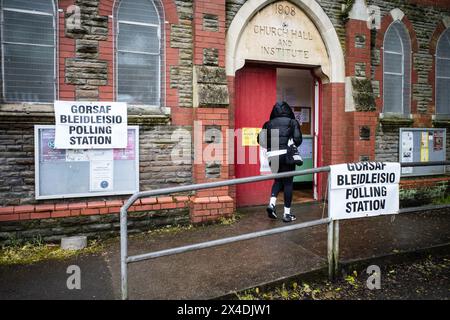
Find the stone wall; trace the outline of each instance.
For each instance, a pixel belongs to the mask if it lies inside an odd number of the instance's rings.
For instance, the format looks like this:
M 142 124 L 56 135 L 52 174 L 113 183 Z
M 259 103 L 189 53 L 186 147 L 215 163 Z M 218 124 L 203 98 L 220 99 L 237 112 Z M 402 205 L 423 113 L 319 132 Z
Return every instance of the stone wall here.
M 65 33 L 66 37 L 75 39 L 75 57 L 65 59 L 65 83 L 75 85 L 75 96 L 77 100 L 97 100 L 99 97 L 99 86 L 104 86 L 108 84 L 108 65 L 107 61 L 99 59 L 100 47 L 100 42 L 108 40 L 108 16 L 103 16 L 99 15 L 99 0 L 76 0 L 75 3 L 80 9 L 81 16 L 80 25 L 74 28 L 66 29 Z
M 170 47 L 179 49 L 179 65 L 170 68 L 170 87 L 178 90 L 179 107 L 192 107 L 192 101 L 193 51 L 193 35 L 192 31 L 193 11 L 193 1 L 189 0 L 176 0 L 175 3 L 176 3 L 179 17 L 179 24 L 171 25 L 170 38 Z
M 398 161 L 399 143 L 399 137 L 398 133 L 400 127 L 433 127 L 431 116 L 433 112 L 430 107 L 432 100 L 434 80 L 429 78 L 429 73 L 433 66 L 433 57 L 430 51 L 430 43 L 434 32 L 439 23 L 448 12 L 441 8 L 429 6 L 422 6 L 418 4 L 413 4 L 408 1 L 392 1 L 370 0 L 367 5 L 375 5 L 380 7 L 382 17 L 387 16 L 392 9 L 398 8 L 403 11 L 405 15 L 411 23 L 414 29 L 417 39 L 418 47 L 418 51 L 413 54 L 412 65 L 416 79 L 412 78 L 412 102 L 411 109 L 413 114 L 416 114 L 414 122 L 405 125 L 400 123 L 395 127 L 389 126 L 385 129 L 380 125 L 377 131 L 376 142 L 376 159 L 386 161 Z M 376 31 L 372 31 L 372 52 L 371 56 L 372 72 L 372 79 L 375 85 L 379 85 L 375 79 L 375 71 L 380 68 L 380 50 L 375 47 Z M 447 138 L 447 158 L 450 154 L 448 147 L 449 143 Z
M 228 29 L 231 24 L 232 21 L 236 14 L 242 6 L 248 0 L 226 0 L 226 28 Z
M 30 241 L 39 239 L 45 242 L 58 242 L 63 237 L 75 235 L 81 235 L 88 236 L 89 239 L 95 239 L 119 236 L 120 225 L 119 214 L 111 214 L 107 215 L 97 215 L 69 217 L 64 218 L 38 219 L 23 221 L 18 221 L 2 222 L 0 225 L 0 245 L 18 241 Z M 129 234 L 145 232 L 149 230 L 169 225 L 184 225 L 189 223 L 189 209 L 171 209 L 169 210 L 164 210 L 140 212 L 133 212 L 129 213 L 128 224 Z
M 379 6 L 381 11 L 381 15 L 385 16 L 393 9 L 398 8 L 403 11 L 413 26 L 416 33 L 419 48 L 418 52 L 413 55 L 413 69 L 417 72 L 418 76 L 417 83 L 413 85 L 412 92 L 412 99 L 417 101 L 417 113 L 427 113 L 428 109 L 428 104 L 432 99 L 432 85 L 429 81 L 428 76 L 432 66 L 433 58 L 429 51 L 431 38 L 438 24 L 448 12 L 442 9 L 431 7 L 424 7 L 415 4 L 411 4 L 407 1 L 392 1 L 370 0 L 367 4 Z M 372 64 L 378 65 L 377 61 L 379 53 L 373 53 Z M 376 31 L 372 35 L 376 37 Z
M 184 160 L 172 161 L 172 153 L 176 151 L 182 154 L 191 154 L 191 127 L 181 127 L 157 125 L 158 126 L 140 126 L 140 190 L 149 190 L 181 184 L 188 184 L 192 183 L 192 166 L 189 160 Z M 176 135 L 172 134 L 177 131 Z
M 7 124 L 0 126 L 0 204 L 3 206 L 25 204 L 34 202 L 34 136 L 33 125 L 28 124 L 22 125 L 17 125 Z
M 59 68 L 60 72 L 59 83 L 60 93 L 59 100 L 95 100 L 114 101 L 113 87 L 114 73 L 113 32 L 114 25 L 111 18 L 113 14 L 113 1 L 103 0 L 84 0 L 62 1 L 58 2 L 63 12 L 59 12 Z M 32 104 L 24 105 L 17 104 L 16 106 L 1 105 L 0 138 L 0 206 L 30 205 L 46 203 L 77 202 L 94 198 L 38 201 L 35 200 L 34 143 L 34 124 L 54 124 L 52 105 L 41 106 Z M 192 183 L 192 167 L 189 161 L 172 162 L 171 155 L 174 148 L 183 149 L 185 154 L 191 152 L 190 137 L 191 126 L 183 126 L 183 135 L 189 135 L 182 143 L 172 140 L 172 133 L 181 127 L 171 124 L 171 114 L 153 114 L 142 108 L 129 108 L 129 125 L 140 125 L 140 190 L 147 190 L 159 187 Z M 168 32 L 167 51 L 177 49 L 176 60 L 171 57 L 168 85 L 175 90 L 178 100 L 172 107 L 175 111 L 182 107 L 192 107 L 193 41 L 192 27 L 193 15 L 193 0 L 175 0 L 172 8 L 166 8 L 174 11 L 176 17 L 166 18 L 172 21 L 167 27 Z M 79 7 L 80 24 L 71 24 L 68 19 L 73 19 L 73 12 L 68 12 L 68 7 L 73 4 Z M 67 94 L 66 90 L 73 90 L 73 94 Z M 118 197 L 106 197 L 113 200 Z
M 80 198 L 57 200 L 38 201 L 34 199 L 35 195 L 34 124 L 24 124 L 2 123 L 0 127 L 0 197 L 2 206 L 21 205 L 43 203 L 57 203 L 74 201 L 79 202 Z M 172 135 L 174 131 L 181 129 L 181 127 L 162 125 L 147 125 L 140 125 L 140 169 L 140 190 L 148 190 L 180 184 L 188 184 L 192 182 L 192 167 L 190 161 L 181 161 L 173 162 L 171 156 L 175 148 L 184 154 L 189 154 L 191 150 L 190 133 L 191 128 L 185 127 L 176 134 L 181 139 L 173 139 Z
M 375 161 L 399 162 L 399 126 L 384 126 L 380 124 L 377 126 L 377 130 L 375 134 L 376 140 L 376 148 Z

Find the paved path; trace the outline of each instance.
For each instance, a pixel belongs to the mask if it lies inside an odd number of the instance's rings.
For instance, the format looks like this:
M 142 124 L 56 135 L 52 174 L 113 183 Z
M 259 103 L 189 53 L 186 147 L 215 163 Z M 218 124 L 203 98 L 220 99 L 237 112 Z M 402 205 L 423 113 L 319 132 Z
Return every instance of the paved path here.
M 181 254 L 129 265 L 129 285 L 130 299 L 206 299 L 222 296 L 231 292 L 319 269 L 326 267 L 326 225 L 312 228 Z M 102 254 L 85 256 L 64 261 L 49 261 L 27 266 L 0 267 L 0 299 L 120 299 L 120 257 L 118 241 L 113 241 Z M 450 212 L 435 212 L 404 214 L 393 217 L 387 216 L 354 220 L 341 221 L 340 226 L 341 261 L 346 262 L 381 256 L 399 252 L 411 251 L 450 243 Z M 227 237 L 286 225 L 281 220 L 275 221 L 267 219 L 264 208 L 241 209 L 241 220 L 231 225 L 217 225 L 135 238 L 130 241 L 129 254 L 137 254 Z M 299 218 L 295 223 L 321 218 L 323 211 L 319 204 L 301 204 L 292 208 Z M 67 267 L 74 264 L 79 265 L 82 273 L 82 290 L 72 291 L 66 289 Z

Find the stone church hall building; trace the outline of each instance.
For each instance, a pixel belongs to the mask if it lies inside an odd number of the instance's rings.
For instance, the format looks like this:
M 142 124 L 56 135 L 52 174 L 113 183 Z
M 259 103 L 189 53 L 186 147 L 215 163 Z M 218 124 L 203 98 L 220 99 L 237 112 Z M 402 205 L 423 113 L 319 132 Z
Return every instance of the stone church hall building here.
M 300 151 L 305 163 L 298 170 L 359 161 L 423 162 L 449 159 L 450 142 L 446 135 L 450 122 L 450 0 L 74 0 L 0 0 L 0 73 L 0 244 L 15 239 L 41 238 L 45 241 L 57 241 L 67 235 L 108 236 L 118 235 L 120 207 L 134 192 L 259 175 L 268 172 L 256 137 L 277 101 L 287 101 L 301 125 L 303 140 Z M 151 198 L 140 199 L 129 210 L 129 231 L 138 232 L 173 224 L 208 223 L 231 217 L 241 207 L 265 205 L 269 202 L 271 180 Z M 127 122 L 120 135 L 127 147 L 104 149 L 97 146 L 109 140 L 91 140 L 85 149 L 57 148 L 55 110 L 60 104 L 85 115 L 69 120 L 79 124 L 84 121 Z M 400 196 L 401 206 L 430 203 L 433 197 L 446 197 L 450 179 L 444 166 L 424 169 L 403 169 Z M 294 203 L 323 201 L 327 196 L 327 173 L 294 177 Z M 106 105 L 114 112 L 125 105 L 125 114 L 103 119 L 93 115 Z M 77 134 L 99 128 L 84 126 Z

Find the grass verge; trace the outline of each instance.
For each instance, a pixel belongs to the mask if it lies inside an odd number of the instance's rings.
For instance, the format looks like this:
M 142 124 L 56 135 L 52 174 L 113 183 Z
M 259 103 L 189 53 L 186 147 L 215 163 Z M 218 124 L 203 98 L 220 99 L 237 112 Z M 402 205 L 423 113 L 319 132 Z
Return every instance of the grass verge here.
M 59 245 L 42 243 L 40 240 L 35 240 L 24 244 L 17 243 L 0 247 L 0 265 L 30 264 L 46 260 L 62 260 L 84 254 L 90 254 L 100 252 L 104 246 L 96 240 L 89 241 L 88 245 L 85 249 L 79 250 L 62 250 Z
M 364 266 L 341 276 L 334 282 L 324 280 L 296 283 L 298 282 L 285 283 L 266 290 L 256 288 L 237 293 L 236 298 L 240 300 L 388 300 L 393 299 L 408 300 L 429 299 L 446 300 L 450 299 L 450 253 L 439 255 L 432 255 L 412 261 L 407 261 L 397 264 L 380 264 L 380 286 L 376 289 L 368 287 L 368 282 L 373 282 Z

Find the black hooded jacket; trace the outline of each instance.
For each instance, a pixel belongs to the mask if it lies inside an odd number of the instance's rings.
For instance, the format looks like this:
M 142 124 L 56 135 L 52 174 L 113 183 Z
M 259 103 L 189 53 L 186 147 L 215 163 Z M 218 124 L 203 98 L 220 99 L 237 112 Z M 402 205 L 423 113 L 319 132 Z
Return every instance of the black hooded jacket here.
M 294 144 L 298 147 L 302 142 L 302 135 L 299 124 L 295 117 L 291 107 L 285 102 L 277 102 L 274 106 L 270 116 L 270 120 L 265 123 L 258 137 L 258 143 L 269 151 L 280 150 L 286 150 L 289 139 L 293 139 Z

